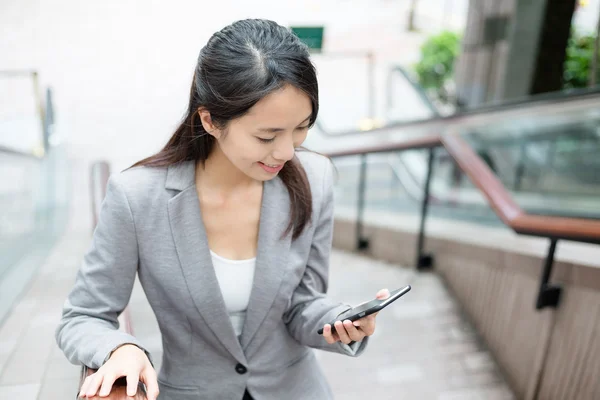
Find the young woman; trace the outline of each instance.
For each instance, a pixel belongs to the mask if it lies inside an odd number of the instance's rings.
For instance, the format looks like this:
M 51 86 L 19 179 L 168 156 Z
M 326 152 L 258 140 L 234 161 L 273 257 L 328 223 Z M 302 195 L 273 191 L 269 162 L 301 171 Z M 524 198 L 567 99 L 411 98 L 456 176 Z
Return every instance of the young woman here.
M 56 336 L 59 345 L 71 362 L 99 369 L 82 384 L 81 397 L 106 396 L 117 378 L 126 376 L 129 396 L 135 393 L 139 380 L 146 385 L 149 398 L 170 400 L 215 399 L 237 400 L 332 399 L 332 393 L 310 348 L 358 356 L 375 328 L 375 317 L 336 323 L 335 334 L 327 323 L 350 307 L 326 298 L 333 220 L 332 167 L 326 158 L 313 153 L 297 151 L 318 114 L 318 88 L 316 74 L 306 47 L 287 29 L 267 20 L 242 20 L 214 34 L 200 53 L 191 89 L 187 116 L 162 151 L 110 179 L 97 228 L 73 289 L 66 302 Z M 157 378 L 149 353 L 137 339 L 117 330 L 118 316 L 128 302 L 137 273 L 159 323 L 163 345 L 162 367 Z M 389 293 L 384 289 L 377 296 L 384 299 Z M 324 335 L 316 333 L 324 326 Z

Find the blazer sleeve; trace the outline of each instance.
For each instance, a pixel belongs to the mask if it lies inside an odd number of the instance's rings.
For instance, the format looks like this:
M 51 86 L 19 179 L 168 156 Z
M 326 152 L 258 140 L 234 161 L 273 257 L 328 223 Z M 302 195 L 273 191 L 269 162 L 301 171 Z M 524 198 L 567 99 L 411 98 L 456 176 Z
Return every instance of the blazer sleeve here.
M 108 359 L 113 350 L 124 344 L 133 344 L 145 351 L 150 359 L 149 354 L 135 337 L 118 330 L 119 324 L 118 317 L 129 301 L 138 266 L 138 250 L 134 218 L 126 194 L 115 177 L 111 177 L 108 182 L 107 191 L 99 216 L 99 220 L 93 235 L 91 246 L 85 255 L 73 288 L 64 304 L 61 320 L 56 330 L 56 342 L 71 363 L 84 365 L 96 369 L 102 366 Z
M 325 158 L 324 176 L 322 182 L 323 199 L 312 240 L 309 256 L 305 272 L 300 283 L 294 292 L 289 306 L 284 315 L 284 320 L 290 333 L 299 343 L 314 348 L 343 354 L 351 356 L 358 356 L 363 352 L 370 338 L 366 337 L 360 342 L 347 345 L 340 342 L 329 345 L 317 331 L 345 311 L 349 309 L 350 305 L 335 302 L 326 296 L 328 286 L 330 253 L 332 245 L 334 214 L 333 173 L 331 162 Z

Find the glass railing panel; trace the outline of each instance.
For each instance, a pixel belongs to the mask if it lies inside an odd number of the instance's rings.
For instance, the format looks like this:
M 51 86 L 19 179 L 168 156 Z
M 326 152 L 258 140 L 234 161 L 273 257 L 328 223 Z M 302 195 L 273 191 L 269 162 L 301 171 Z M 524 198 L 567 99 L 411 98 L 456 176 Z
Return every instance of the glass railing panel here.
M 19 71 L 14 72 L 0 71 L 0 121 L 0 322 L 38 269 L 65 227 L 68 213 L 70 178 L 65 145 L 56 140 L 51 100 L 51 92 L 47 89 L 44 104 L 40 101 L 36 73 Z M 48 133 L 48 142 L 44 138 L 44 132 Z
M 420 215 L 427 170 L 428 150 L 411 150 L 409 151 L 372 154 L 367 156 L 367 179 L 365 187 L 365 210 L 395 214 L 412 215 Z M 429 202 L 429 215 L 433 217 L 479 223 L 494 226 L 504 226 L 482 195 L 460 171 L 451 158 L 443 148 L 437 148 L 435 154 Z M 354 216 L 357 210 L 360 172 L 360 156 L 353 156 L 334 160 L 339 175 L 336 186 L 336 206 L 342 209 L 341 213 Z
M 583 109 L 550 115 L 525 117 L 500 124 L 462 130 L 461 134 L 488 164 L 512 195 L 518 205 L 528 213 L 589 218 L 600 218 L 600 125 L 600 112 L 595 109 Z
M 69 172 L 65 151 L 61 146 L 57 146 L 40 159 L 0 151 L 0 229 L 0 324 L 14 302 L 26 287 L 67 225 L 69 197 Z

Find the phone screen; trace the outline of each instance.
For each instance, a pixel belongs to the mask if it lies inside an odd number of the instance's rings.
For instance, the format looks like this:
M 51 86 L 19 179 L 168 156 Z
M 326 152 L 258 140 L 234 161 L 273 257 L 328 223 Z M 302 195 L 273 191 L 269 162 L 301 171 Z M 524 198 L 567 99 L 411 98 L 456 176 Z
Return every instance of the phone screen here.
M 411 288 L 409 287 L 407 288 L 403 288 L 395 290 L 391 292 L 389 297 L 385 299 L 380 300 L 378 299 L 372 300 L 368 302 L 362 303 L 343 313 L 337 317 L 337 320 L 344 320 L 344 318 L 359 314 L 368 310 L 383 303 L 395 299 L 393 298 L 402 292 L 402 294 L 406 293 Z
M 373 307 L 378 305 L 385 301 L 386 300 L 374 300 L 358 305 L 351 309 L 346 311 L 336 318 L 337 320 L 341 320 L 342 321 L 347 317 L 366 311 Z
M 380 309 L 391 303 L 411 290 L 411 286 L 407 285 L 406 287 L 392 291 L 389 297 L 381 300 L 375 299 L 358 305 L 344 312 L 337 317 L 336 316 L 336 321 L 342 321 L 346 319 L 354 320 L 355 319 L 364 317 L 368 311 L 372 312 Z M 335 331 L 334 325 L 335 321 L 333 321 L 329 324 L 332 325 L 332 331 Z M 323 334 L 323 328 L 319 328 L 318 334 Z

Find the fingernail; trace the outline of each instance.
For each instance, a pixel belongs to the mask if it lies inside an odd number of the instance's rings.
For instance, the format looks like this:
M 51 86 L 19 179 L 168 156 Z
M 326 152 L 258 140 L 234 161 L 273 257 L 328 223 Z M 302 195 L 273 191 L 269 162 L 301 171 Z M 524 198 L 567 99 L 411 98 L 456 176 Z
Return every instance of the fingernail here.
M 353 324 L 356 328 L 357 327 L 361 325 L 360 324 L 358 321 L 354 321 Z

